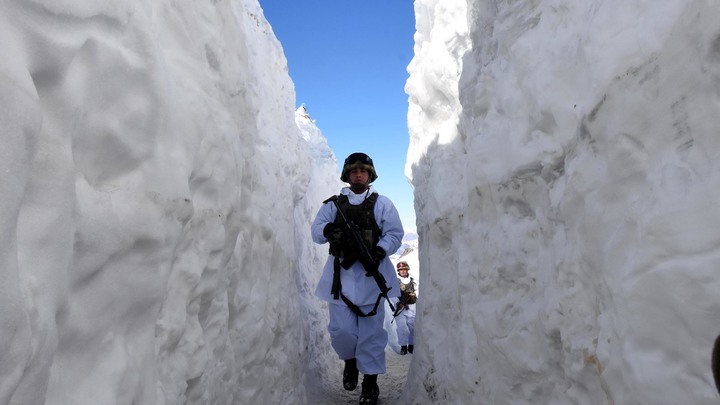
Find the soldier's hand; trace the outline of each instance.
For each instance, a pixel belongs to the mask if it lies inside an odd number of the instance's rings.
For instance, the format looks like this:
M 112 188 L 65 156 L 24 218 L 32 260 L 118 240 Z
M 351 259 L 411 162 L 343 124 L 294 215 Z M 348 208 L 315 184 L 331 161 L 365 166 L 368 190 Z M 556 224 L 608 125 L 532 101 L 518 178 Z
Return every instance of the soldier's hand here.
M 338 241 L 342 238 L 343 234 L 343 230 L 342 226 L 336 223 L 328 223 L 323 230 L 323 235 L 331 242 Z
M 386 253 L 381 247 L 377 246 L 375 246 L 372 251 L 371 253 L 373 261 L 378 264 L 386 257 Z

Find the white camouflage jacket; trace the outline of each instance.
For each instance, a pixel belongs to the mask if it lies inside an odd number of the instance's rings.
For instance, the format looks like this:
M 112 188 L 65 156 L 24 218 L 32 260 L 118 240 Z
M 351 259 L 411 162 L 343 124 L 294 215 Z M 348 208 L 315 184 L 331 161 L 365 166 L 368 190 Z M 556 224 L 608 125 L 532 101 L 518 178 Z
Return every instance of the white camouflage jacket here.
M 364 268 L 360 262 L 356 261 L 349 269 L 340 268 L 342 292 L 348 299 L 358 306 L 375 304 L 380 291 L 374 278 L 366 276 Z M 399 249 L 404 233 L 403 227 L 397 211 L 390 199 L 380 194 L 374 208 L 374 215 L 381 232 L 378 244 L 389 256 Z M 311 227 L 312 238 L 315 243 L 324 244 L 328 242 L 323 233 L 325 226 L 336 219 L 337 208 L 331 201 L 321 207 Z M 315 291 L 316 296 L 331 303 L 344 304 L 341 299 L 334 300 L 331 293 L 334 268 L 334 258 L 331 254 L 325 264 L 321 278 Z M 390 290 L 387 296 L 391 298 L 401 296 L 395 268 L 387 256 L 380 264 L 379 271 L 384 277 Z M 376 190 L 371 186 L 367 193 L 356 194 L 346 187 L 341 190 L 342 194 L 347 195 L 351 205 L 360 205 L 368 195 Z M 372 250 L 372 246 L 367 247 Z

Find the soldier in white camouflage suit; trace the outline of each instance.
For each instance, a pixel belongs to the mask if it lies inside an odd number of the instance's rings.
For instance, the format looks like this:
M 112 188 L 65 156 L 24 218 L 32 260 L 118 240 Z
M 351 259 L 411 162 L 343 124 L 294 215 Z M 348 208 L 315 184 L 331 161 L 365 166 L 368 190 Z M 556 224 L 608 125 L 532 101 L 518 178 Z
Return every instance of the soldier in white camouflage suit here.
M 390 199 L 378 193 L 371 184 L 377 177 L 372 159 L 364 153 L 353 153 L 345 160 L 341 180 L 349 184 L 335 200 L 337 206 L 327 202 L 321 207 L 311 227 L 313 241 L 320 244 L 330 243 L 330 254 L 315 292 L 318 297 L 329 302 L 329 331 L 332 345 L 341 360 L 346 361 L 343 373 L 343 387 L 352 392 L 358 384 L 359 373 L 363 373 L 362 389 L 359 404 L 375 405 L 378 401 L 379 391 L 377 376 L 386 372 L 385 349 L 387 342 L 387 333 L 383 327 L 384 315 L 384 304 L 381 300 L 379 285 L 375 277 L 368 277 L 370 269 L 363 267 L 355 245 L 338 213 L 340 209 L 355 225 L 372 257 L 371 264 L 386 282 L 389 289 L 388 300 L 399 296 L 399 285 L 393 271 L 393 265 L 387 255 L 399 249 L 404 233 L 399 214 Z
M 401 345 L 400 354 L 405 355 L 414 351 L 414 336 L 415 304 L 417 300 L 417 284 L 412 277 L 409 276 L 409 266 L 407 262 L 401 261 L 396 266 L 399 277 L 398 280 L 400 287 L 401 295 L 396 306 L 396 312 L 399 311 L 396 318 L 397 322 L 396 329 L 399 344 Z

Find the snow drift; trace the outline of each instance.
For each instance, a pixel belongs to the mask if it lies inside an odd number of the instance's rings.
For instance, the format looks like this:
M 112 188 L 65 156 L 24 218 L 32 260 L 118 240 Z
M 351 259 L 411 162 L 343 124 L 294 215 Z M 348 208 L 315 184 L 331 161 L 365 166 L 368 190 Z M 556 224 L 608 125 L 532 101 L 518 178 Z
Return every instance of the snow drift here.
M 709 367 L 712 343 L 719 330 L 720 215 L 720 139 L 717 135 L 720 87 L 720 9 L 712 1 L 535 1 L 531 2 L 418 0 L 415 54 L 406 88 L 410 98 L 409 122 L 411 139 L 407 170 L 415 189 L 424 301 L 418 303 L 418 344 L 408 387 L 408 403 L 569 404 L 709 404 L 718 402 Z
M 282 50 L 256 1 L 174 2 L 34 1 L 4 1 L 0 7 L 0 37 L 5 55 L 0 63 L 0 120 L 3 130 L 0 218 L 3 231 L 0 246 L 0 404 L 72 404 L 293 403 L 304 398 L 314 354 L 310 324 L 325 322 L 318 310 L 300 303 L 300 286 L 314 283 L 314 266 L 327 252 L 310 244 L 309 224 L 321 200 L 337 191 L 336 161 L 318 130 L 301 132 L 296 124 L 294 92 Z
M 296 105 L 283 53 L 256 1 L 168 2 L 9 1 L 0 3 L 0 122 L 3 126 L 0 277 L 0 404 L 49 404 L 306 403 L 317 397 L 323 375 L 339 373 L 339 365 L 327 342 L 325 311 L 311 294 L 328 251 L 310 241 L 309 225 L 321 201 L 338 190 L 337 163 L 320 132 Z M 416 0 L 416 47 L 408 81 L 410 142 L 407 171 L 416 191 L 419 261 L 413 265 L 421 279 L 414 360 L 402 400 L 406 403 L 571 404 L 712 404 L 718 399 L 709 370 L 712 343 L 718 332 L 720 303 L 717 298 L 720 233 L 718 222 L 720 137 L 715 136 L 720 94 L 720 12 L 711 1 L 568 1 Z

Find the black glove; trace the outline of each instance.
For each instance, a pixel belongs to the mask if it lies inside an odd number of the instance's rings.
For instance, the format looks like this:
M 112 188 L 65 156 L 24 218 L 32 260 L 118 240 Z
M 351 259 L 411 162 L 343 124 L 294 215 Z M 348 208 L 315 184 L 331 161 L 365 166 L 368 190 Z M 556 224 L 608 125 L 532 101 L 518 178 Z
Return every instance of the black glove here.
M 378 246 L 375 246 L 370 253 L 370 258 L 372 261 L 371 263 L 367 263 L 366 267 L 366 273 L 366 277 L 372 277 L 373 274 L 372 271 L 377 271 L 380 263 L 385 257 L 387 253 L 383 249 Z M 367 266 L 371 266 L 372 269 L 367 268 Z
M 343 234 L 343 229 L 341 225 L 333 222 L 326 225 L 323 230 L 323 234 L 330 242 L 337 241 L 341 239 Z
M 386 253 L 381 247 L 377 246 L 375 246 L 372 250 L 371 254 L 373 261 L 377 264 L 378 264 L 386 257 Z

